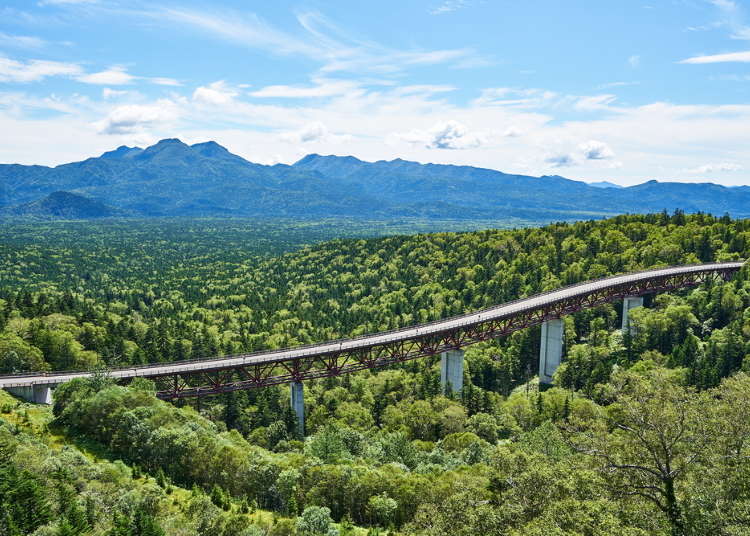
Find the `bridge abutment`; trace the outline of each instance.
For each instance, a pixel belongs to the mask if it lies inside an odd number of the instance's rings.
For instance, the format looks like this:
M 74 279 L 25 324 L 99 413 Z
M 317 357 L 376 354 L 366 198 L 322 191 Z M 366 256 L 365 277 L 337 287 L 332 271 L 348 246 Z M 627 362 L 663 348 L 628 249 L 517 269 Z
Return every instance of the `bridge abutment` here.
M 291 406 L 297 418 L 297 429 L 299 437 L 304 438 L 305 432 L 305 419 L 304 396 L 304 387 L 302 382 L 291 382 L 290 386 Z
M 23 399 L 28 402 L 39 404 L 52 404 L 52 386 L 48 384 L 41 384 L 40 385 L 13 387 L 6 387 L 5 389 L 10 393 Z
M 441 354 L 441 385 L 445 393 L 449 384 L 452 393 L 457 393 L 462 389 L 463 385 L 464 355 L 464 350 L 449 350 Z
M 633 332 L 629 322 L 629 313 L 632 309 L 644 306 L 644 299 L 641 295 L 637 297 L 628 297 L 623 300 L 622 317 L 622 331 L 627 331 L 632 334 Z
M 563 344 L 564 324 L 562 319 L 551 319 L 542 324 L 539 366 L 539 380 L 541 384 L 552 384 L 553 376 L 561 362 L 563 350 Z

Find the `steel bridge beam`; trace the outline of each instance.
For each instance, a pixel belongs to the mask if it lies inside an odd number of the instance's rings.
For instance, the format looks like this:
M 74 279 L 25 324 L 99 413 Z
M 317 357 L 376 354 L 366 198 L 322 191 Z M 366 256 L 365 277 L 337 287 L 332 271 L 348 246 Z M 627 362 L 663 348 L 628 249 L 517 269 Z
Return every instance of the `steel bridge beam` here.
M 187 361 L 112 370 L 109 375 L 122 382 L 137 377 L 146 377 L 157 382 L 157 397 L 170 400 L 219 394 L 233 391 L 337 376 L 362 370 L 392 365 L 415 359 L 460 350 L 472 344 L 497 338 L 583 310 L 633 297 L 691 287 L 714 281 L 728 280 L 744 266 L 741 261 L 659 269 L 590 281 L 518 300 L 469 314 L 398 330 L 297 348 L 201 360 Z M 39 385 L 55 385 L 75 378 L 90 376 L 91 372 L 70 371 L 55 373 L 34 373 L 0 377 L 0 386 L 6 389 Z M 456 372 L 457 360 L 445 357 L 453 366 L 446 365 L 445 380 L 454 389 L 463 384 Z M 556 357 L 553 345 L 548 345 L 546 357 L 547 379 L 553 374 Z
M 522 310 L 506 317 L 488 319 L 440 331 L 348 350 L 332 351 L 289 360 L 285 359 L 178 374 L 166 374 L 156 395 L 164 399 L 205 396 L 231 391 L 337 376 L 361 370 L 392 365 L 423 357 L 454 351 L 479 342 L 489 340 L 553 320 L 558 320 L 563 316 L 630 297 L 694 287 L 706 282 L 718 280 L 728 280 L 740 267 L 734 267 L 685 273 L 676 273 L 600 288 L 582 295 L 574 294 L 547 304 Z M 548 354 L 548 371 L 554 374 L 556 367 L 551 367 L 557 356 Z M 551 375 L 546 376 L 547 381 L 551 381 Z

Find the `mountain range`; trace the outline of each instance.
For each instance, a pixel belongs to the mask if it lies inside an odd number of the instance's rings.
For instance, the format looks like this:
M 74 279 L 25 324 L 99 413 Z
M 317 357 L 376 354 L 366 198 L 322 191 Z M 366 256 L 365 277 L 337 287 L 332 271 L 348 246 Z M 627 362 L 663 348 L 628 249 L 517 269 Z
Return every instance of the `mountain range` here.
M 346 216 L 364 218 L 421 217 L 447 219 L 500 219 L 515 218 L 546 221 L 601 217 L 622 213 L 638 213 L 680 209 L 690 213 L 700 211 L 744 217 L 750 216 L 750 187 L 726 187 L 710 183 L 647 182 L 626 188 L 605 182 L 592 185 L 558 176 L 533 177 L 468 166 L 425 164 L 402 160 L 366 162 L 351 156 L 308 155 L 292 165 L 279 164 L 269 166 L 249 162 L 214 142 L 188 145 L 177 139 L 165 139 L 145 149 L 123 146 L 93 158 L 54 167 L 0 164 L 0 217 L 30 216 L 60 218 L 116 217 L 123 216 L 152 217 L 205 216 L 313 218 Z M 69 202 L 75 210 L 66 210 Z

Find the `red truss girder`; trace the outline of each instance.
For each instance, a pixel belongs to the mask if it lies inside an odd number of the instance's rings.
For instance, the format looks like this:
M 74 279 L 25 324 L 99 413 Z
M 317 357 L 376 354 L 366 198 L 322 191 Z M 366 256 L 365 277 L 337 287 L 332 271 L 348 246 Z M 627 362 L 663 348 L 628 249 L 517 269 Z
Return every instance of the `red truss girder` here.
M 717 276 L 729 281 L 734 270 L 669 275 L 643 281 L 604 288 L 587 294 L 570 297 L 536 308 L 525 310 L 506 317 L 492 319 L 458 327 L 451 330 L 348 351 L 331 352 L 286 360 L 255 363 L 210 370 L 199 370 L 154 378 L 158 386 L 157 396 L 164 399 L 206 396 L 253 388 L 327 377 L 333 377 L 366 369 L 386 366 L 461 348 L 543 323 L 548 320 L 626 298 L 696 286 Z

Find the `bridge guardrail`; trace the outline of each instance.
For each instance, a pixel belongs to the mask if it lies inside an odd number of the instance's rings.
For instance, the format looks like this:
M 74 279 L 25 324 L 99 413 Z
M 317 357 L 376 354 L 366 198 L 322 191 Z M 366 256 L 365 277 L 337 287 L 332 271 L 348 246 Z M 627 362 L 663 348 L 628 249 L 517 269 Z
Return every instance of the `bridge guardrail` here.
M 305 351 L 326 346 L 358 341 L 378 336 L 390 336 L 413 330 L 418 330 L 491 312 L 529 300 L 573 290 L 583 286 L 592 285 L 628 276 L 626 273 L 582 282 L 524 297 L 469 313 L 378 333 L 365 334 L 354 337 L 338 339 L 277 350 L 261 350 L 253 353 L 227 355 L 218 357 L 194 359 L 125 367 L 112 370 L 109 372 L 140 371 L 169 366 L 200 364 L 237 359 L 244 360 L 262 355 L 269 358 L 263 361 L 273 361 L 276 354 L 280 359 L 286 352 L 296 352 L 295 359 L 318 353 Z M 630 274 L 632 277 L 620 282 L 616 286 L 622 285 L 635 280 L 647 279 L 648 274 L 661 271 L 676 271 L 680 273 L 715 272 L 721 267 L 741 269 L 747 261 L 727 261 L 712 263 L 658 267 Z M 79 375 L 93 373 L 89 370 L 69 370 L 63 371 L 25 373 L 3 376 L 0 379 L 21 379 L 32 376 L 40 376 L 49 377 Z M 468 321 L 455 325 L 459 327 L 477 323 L 475 321 Z M 671 275 L 665 272 L 665 276 Z

